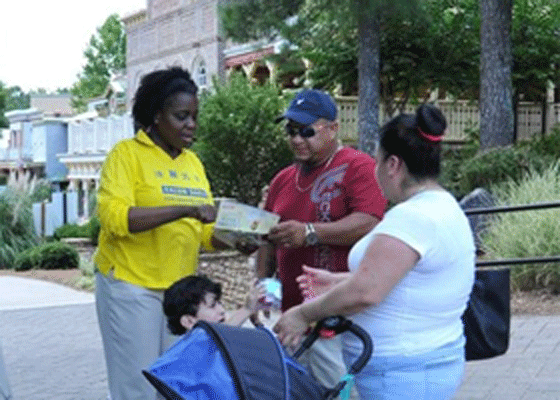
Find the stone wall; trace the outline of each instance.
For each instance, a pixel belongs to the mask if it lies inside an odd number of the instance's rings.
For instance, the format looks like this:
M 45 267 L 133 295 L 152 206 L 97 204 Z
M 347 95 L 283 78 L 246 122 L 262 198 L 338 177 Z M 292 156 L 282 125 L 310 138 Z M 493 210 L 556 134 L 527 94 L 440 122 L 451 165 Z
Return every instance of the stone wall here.
M 199 261 L 199 266 L 197 274 L 203 274 L 222 285 L 222 303 L 226 309 L 231 310 L 243 305 L 254 277 L 254 260 L 252 256 L 246 256 L 234 251 L 227 252 L 207 253 L 201 254 Z
M 199 258 L 199 265 L 197 274 L 207 276 L 215 282 L 219 282 L 222 286 L 222 302 L 225 308 L 229 310 L 235 309 L 244 304 L 248 292 L 254 276 L 254 257 L 243 255 L 236 251 L 223 251 L 225 252 L 202 253 Z M 89 239 L 77 238 L 67 238 L 61 240 L 75 247 L 81 258 L 91 262 L 96 247 Z

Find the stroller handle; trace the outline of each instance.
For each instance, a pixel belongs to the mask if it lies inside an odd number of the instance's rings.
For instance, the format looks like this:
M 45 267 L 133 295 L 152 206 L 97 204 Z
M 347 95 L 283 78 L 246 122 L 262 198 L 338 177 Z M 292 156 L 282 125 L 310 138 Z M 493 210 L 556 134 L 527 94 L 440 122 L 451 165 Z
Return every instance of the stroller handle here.
M 348 371 L 350 374 L 354 375 L 360 371 L 366 364 L 370 358 L 373 351 L 373 343 L 368 333 L 362 328 L 343 316 L 333 316 L 324 319 L 318 322 L 311 333 L 306 338 L 302 343 L 300 347 L 292 356 L 296 359 L 306 350 L 323 334 L 328 333 L 330 337 L 334 334 L 338 334 L 349 331 L 357 337 L 358 337 L 363 344 L 362 352 L 356 361 L 351 366 Z

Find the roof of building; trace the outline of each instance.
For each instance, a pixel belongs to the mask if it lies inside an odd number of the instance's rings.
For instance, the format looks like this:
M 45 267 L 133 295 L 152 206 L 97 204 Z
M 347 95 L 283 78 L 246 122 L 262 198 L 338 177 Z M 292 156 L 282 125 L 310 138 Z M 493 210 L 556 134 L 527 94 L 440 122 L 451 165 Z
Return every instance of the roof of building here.
M 58 116 L 67 117 L 73 115 L 74 111 L 71 104 L 71 94 L 67 93 L 61 94 L 30 94 L 30 106 L 43 112 L 44 116 Z
M 9 111 L 4 114 L 7 119 L 8 119 L 10 124 L 17 122 L 27 122 L 36 120 L 42 118 L 42 112 L 35 108 L 29 108 L 27 109 L 22 109 Z

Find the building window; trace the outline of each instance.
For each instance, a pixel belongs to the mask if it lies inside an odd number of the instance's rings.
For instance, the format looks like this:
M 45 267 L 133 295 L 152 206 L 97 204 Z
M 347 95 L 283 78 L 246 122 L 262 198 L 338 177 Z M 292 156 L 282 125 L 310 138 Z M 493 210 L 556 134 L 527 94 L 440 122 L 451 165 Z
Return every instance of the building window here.
M 201 88 L 205 88 L 207 85 L 207 73 L 205 63 L 204 61 L 200 61 L 196 67 L 196 76 L 195 80 L 197 85 Z

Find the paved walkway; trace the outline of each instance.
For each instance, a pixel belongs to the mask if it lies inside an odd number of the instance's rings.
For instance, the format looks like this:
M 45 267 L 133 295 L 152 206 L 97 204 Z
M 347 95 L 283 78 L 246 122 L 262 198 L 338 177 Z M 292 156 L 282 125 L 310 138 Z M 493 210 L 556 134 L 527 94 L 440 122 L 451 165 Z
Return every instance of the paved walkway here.
M 106 373 L 100 337 L 92 294 L 73 290 L 63 286 L 31 279 L 5 276 L 0 276 L 0 339 L 14 400 L 105 400 L 107 390 Z M 464 383 L 454 400 L 560 400 L 560 316 L 517 316 L 512 319 L 512 339 L 510 349 L 506 355 L 491 360 L 468 363 Z

